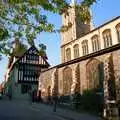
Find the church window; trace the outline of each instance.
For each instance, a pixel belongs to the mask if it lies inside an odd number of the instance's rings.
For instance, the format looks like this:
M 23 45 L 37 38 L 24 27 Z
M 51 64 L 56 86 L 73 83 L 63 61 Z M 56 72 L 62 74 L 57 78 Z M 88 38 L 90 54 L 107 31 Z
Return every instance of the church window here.
M 66 50 L 66 61 L 70 61 L 71 59 L 71 49 L 69 48 L 67 49 Z
M 91 38 L 92 42 L 92 46 L 93 52 L 95 52 L 99 50 L 100 48 L 99 42 L 98 35 L 95 35 Z
M 116 30 L 118 42 L 120 43 L 120 23 L 116 25 Z
M 74 58 L 78 58 L 79 56 L 79 45 L 77 44 L 75 45 L 74 46 Z
M 88 40 L 84 40 L 82 43 L 82 45 L 83 55 L 87 55 L 88 53 Z
M 104 31 L 103 32 L 103 36 L 104 44 L 104 48 L 106 48 L 112 46 L 112 40 L 111 31 L 112 30 L 108 29 Z
M 86 70 L 87 76 L 86 74 L 87 77 L 88 83 L 87 86 L 88 84 L 88 89 L 91 89 L 98 88 L 102 89 L 103 85 L 103 78 L 104 80 L 103 75 L 104 77 L 103 63 L 98 60 L 94 58 L 90 59 L 86 65 L 86 68 L 87 72 Z
M 66 67 L 63 71 L 63 94 L 66 95 L 70 95 L 71 93 L 72 79 L 72 69 L 68 67 Z

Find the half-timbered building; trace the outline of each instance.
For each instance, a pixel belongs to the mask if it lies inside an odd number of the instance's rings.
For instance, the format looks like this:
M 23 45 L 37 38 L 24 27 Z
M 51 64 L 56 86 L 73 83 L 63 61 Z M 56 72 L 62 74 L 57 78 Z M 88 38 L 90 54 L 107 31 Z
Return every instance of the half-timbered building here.
M 43 57 L 39 55 L 39 51 L 33 46 L 27 50 L 23 55 L 18 58 L 14 57 L 10 65 L 9 66 L 6 79 L 6 93 L 12 95 L 12 98 L 27 99 L 29 99 L 33 91 L 37 91 L 38 85 L 38 80 L 41 72 L 49 67 L 49 65 L 45 57 Z

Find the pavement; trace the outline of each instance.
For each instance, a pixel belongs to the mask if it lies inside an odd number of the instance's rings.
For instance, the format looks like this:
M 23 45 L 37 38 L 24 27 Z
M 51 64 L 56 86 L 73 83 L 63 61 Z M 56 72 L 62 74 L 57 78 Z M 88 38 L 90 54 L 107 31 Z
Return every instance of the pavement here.
M 100 120 L 102 119 L 97 116 L 96 116 L 86 113 L 83 112 L 79 113 L 75 111 L 68 109 L 64 108 L 60 108 L 58 106 L 55 113 L 53 110 L 53 105 L 49 105 L 41 103 L 33 103 L 29 101 L 13 100 L 9 101 L 7 100 L 0 100 L 0 120 Z
M 59 116 L 55 116 L 49 113 L 45 112 L 41 110 L 39 111 L 35 109 L 34 110 L 31 106 L 31 103 L 23 101 L 21 101 L 23 102 L 19 101 L 11 100 L 13 101 L 4 100 L 0 100 L 0 120 L 67 120 Z
M 31 103 L 31 107 L 37 111 L 41 111 L 41 110 L 45 112 L 46 113 L 48 113 L 54 116 L 58 116 L 64 118 L 66 120 L 101 120 L 101 118 L 97 116 L 91 115 L 87 113 L 82 113 L 84 112 L 80 113 L 79 113 L 69 109 L 57 108 L 55 113 L 53 110 L 53 106 L 52 105 L 48 105 L 40 103 Z

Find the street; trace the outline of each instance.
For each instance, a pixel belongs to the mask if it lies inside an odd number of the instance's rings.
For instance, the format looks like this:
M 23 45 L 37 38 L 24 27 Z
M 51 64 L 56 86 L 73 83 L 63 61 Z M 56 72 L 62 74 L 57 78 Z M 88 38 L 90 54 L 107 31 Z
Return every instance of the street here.
M 16 102 L 6 100 L 4 101 L 5 100 L 0 100 L 0 120 L 66 120 L 63 118 L 58 116 L 54 116 L 53 114 L 48 113 L 41 110 L 38 111 L 32 108 L 31 109 L 30 103 L 23 104 L 19 102 L 18 103 Z

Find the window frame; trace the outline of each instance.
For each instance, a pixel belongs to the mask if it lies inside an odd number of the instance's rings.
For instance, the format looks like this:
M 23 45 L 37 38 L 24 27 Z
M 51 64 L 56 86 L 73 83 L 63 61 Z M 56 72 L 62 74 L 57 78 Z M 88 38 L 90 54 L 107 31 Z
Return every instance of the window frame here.
M 73 47 L 74 51 L 74 59 L 78 58 L 79 56 L 79 44 L 75 44 Z
M 112 37 L 111 30 L 109 29 L 107 29 L 103 31 L 102 34 L 104 42 L 104 48 L 108 48 L 108 47 L 112 46 L 113 42 L 112 44 Z
M 83 40 L 82 43 L 82 47 L 83 55 L 87 55 L 89 53 L 88 44 L 88 40 Z
M 118 43 L 120 43 L 120 23 L 119 22 L 116 26 L 115 25 L 116 31 Z
M 97 34 L 91 37 L 92 47 L 93 52 L 99 51 L 100 50 L 100 46 L 99 37 Z
M 66 62 L 71 60 L 71 48 L 67 48 L 66 51 Z

